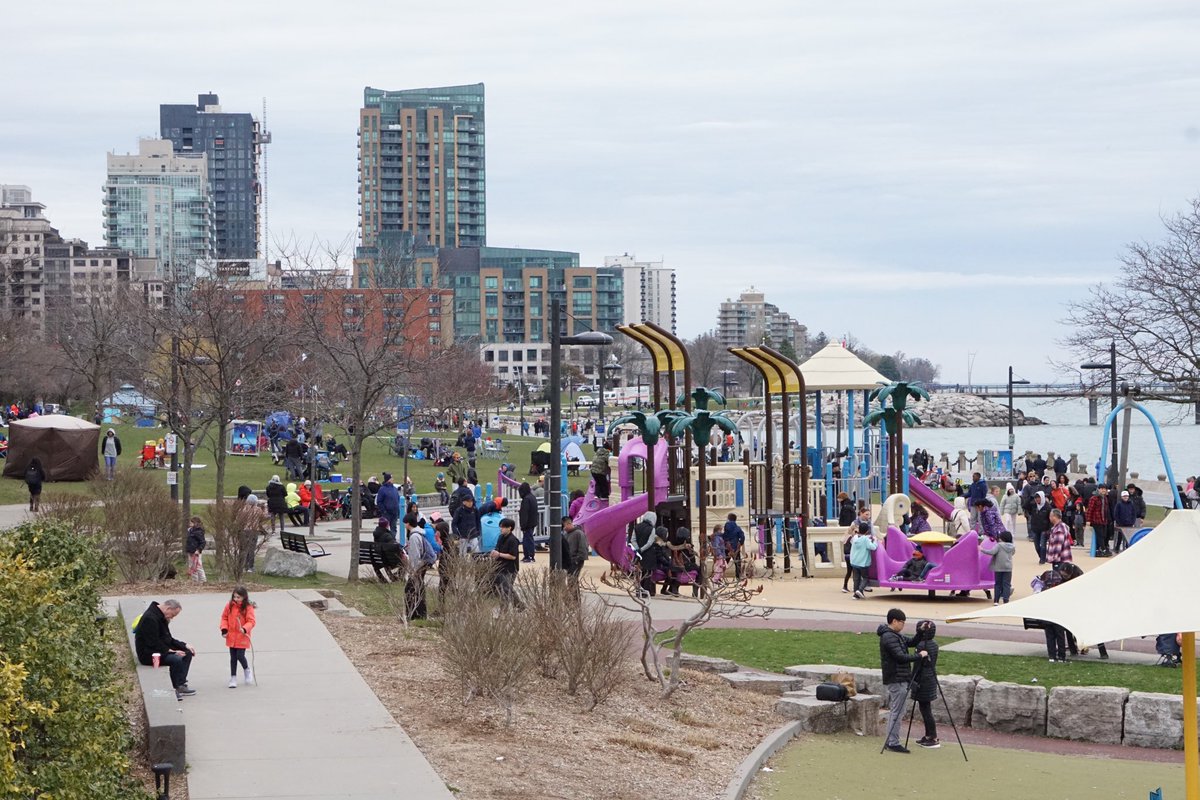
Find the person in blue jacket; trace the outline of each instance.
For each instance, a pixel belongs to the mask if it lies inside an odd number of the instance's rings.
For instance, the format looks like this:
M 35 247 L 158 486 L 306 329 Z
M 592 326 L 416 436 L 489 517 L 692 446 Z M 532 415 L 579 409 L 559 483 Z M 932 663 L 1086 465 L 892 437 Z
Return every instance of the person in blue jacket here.
M 393 531 L 397 531 L 401 508 L 401 500 L 399 490 L 394 484 L 390 473 L 383 472 L 383 482 L 376 495 L 375 501 L 377 510 L 380 516 L 387 518 Z
M 735 513 L 730 513 L 725 524 L 722 536 L 725 542 L 725 550 L 727 554 L 727 559 L 733 561 L 735 566 L 735 575 L 738 580 L 742 577 L 743 557 L 745 547 L 745 533 L 737 523 L 737 517 Z

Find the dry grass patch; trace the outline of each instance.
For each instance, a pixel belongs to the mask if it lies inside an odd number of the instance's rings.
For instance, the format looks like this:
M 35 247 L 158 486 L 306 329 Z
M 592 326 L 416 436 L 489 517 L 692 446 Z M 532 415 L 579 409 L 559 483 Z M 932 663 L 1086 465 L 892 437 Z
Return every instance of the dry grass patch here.
M 618 687 L 605 702 L 586 713 L 587 698 L 566 695 L 565 676 L 546 678 L 535 665 L 528 683 L 514 703 L 511 725 L 505 726 L 505 711 L 489 703 L 464 706 L 458 681 L 447 674 L 440 653 L 440 631 L 402 626 L 397 620 L 378 618 L 351 619 L 323 616 L 323 621 L 379 698 L 461 800 L 547 800 L 564 798 L 719 797 L 736 765 L 780 722 L 772 713 L 774 697 L 730 690 L 718 677 L 688 670 L 686 681 L 670 701 L 659 702 L 657 684 L 637 677 Z
M 671 759 L 684 764 L 690 764 L 694 758 L 691 751 L 665 743 L 656 741 L 645 737 L 631 734 L 608 737 L 607 741 L 610 743 L 653 754 L 666 759 Z

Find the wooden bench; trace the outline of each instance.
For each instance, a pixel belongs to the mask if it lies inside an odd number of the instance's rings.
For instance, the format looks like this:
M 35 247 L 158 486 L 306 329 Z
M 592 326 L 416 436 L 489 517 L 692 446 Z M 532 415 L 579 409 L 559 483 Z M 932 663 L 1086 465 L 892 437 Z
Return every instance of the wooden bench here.
M 313 558 L 330 555 L 321 545 L 313 543 L 311 546 L 305 536 L 297 533 L 281 532 L 280 539 L 284 550 L 305 554 Z M 317 552 L 313 552 L 310 548 L 316 547 Z
M 377 577 L 381 583 L 389 583 L 398 581 L 401 577 L 402 567 L 387 567 L 381 553 L 373 541 L 359 541 L 358 566 L 367 565 L 372 567 Z

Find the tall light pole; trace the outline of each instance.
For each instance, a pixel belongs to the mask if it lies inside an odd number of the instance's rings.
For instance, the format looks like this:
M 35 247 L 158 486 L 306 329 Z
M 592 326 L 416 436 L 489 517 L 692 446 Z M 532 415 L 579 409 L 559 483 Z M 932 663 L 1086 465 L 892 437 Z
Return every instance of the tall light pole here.
M 1080 369 L 1093 370 L 1108 370 L 1110 374 L 1110 388 L 1111 410 L 1115 410 L 1117 406 L 1117 382 L 1115 339 L 1109 346 L 1109 362 L 1090 362 L 1080 365 Z M 1118 451 L 1117 428 L 1112 425 L 1110 471 L 1115 475 L 1117 469 Z M 1107 481 L 1107 476 L 1098 476 L 1096 480 Z
M 1013 397 L 1013 384 L 1026 385 L 1031 382 L 1026 379 L 1014 379 L 1013 374 L 1013 368 L 1010 364 L 1008 368 L 1008 384 L 1007 388 L 1008 410 L 1008 417 L 1007 421 L 1008 431 L 1008 446 L 1015 463 L 1015 449 Z
M 561 468 L 561 390 L 562 372 L 561 365 L 562 345 L 579 345 L 604 346 L 613 344 L 613 338 L 601 332 L 589 331 L 573 336 L 563 336 L 560 300 L 556 295 L 551 301 L 550 333 L 551 337 L 550 412 L 550 442 L 551 446 L 549 472 L 546 486 L 549 515 L 549 535 L 550 565 L 552 569 L 562 569 L 562 548 L 561 519 L 562 515 Z
M 723 392 L 727 406 L 728 405 L 729 395 L 730 376 L 733 376 L 737 374 L 734 370 L 725 369 L 720 371 L 720 373 L 722 378 Z M 734 385 L 736 385 L 737 381 L 734 381 Z

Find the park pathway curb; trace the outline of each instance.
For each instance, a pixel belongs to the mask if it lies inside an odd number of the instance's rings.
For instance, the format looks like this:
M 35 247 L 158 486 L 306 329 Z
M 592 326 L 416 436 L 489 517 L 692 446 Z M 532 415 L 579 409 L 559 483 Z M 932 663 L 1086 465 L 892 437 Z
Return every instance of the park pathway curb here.
M 402 797 L 443 800 L 454 797 L 436 771 L 364 681 L 315 612 L 285 591 L 253 593 L 259 623 L 253 634 L 256 685 L 228 689 L 229 657 L 219 630 L 220 613 L 229 596 L 222 593 L 178 595 L 183 612 L 171 623 L 172 634 L 196 648 L 188 683 L 198 693 L 179 702 L 187 736 L 188 787 L 191 800 L 230 800 L 311 798 L 369 800 Z M 166 597 L 133 597 L 144 604 Z

